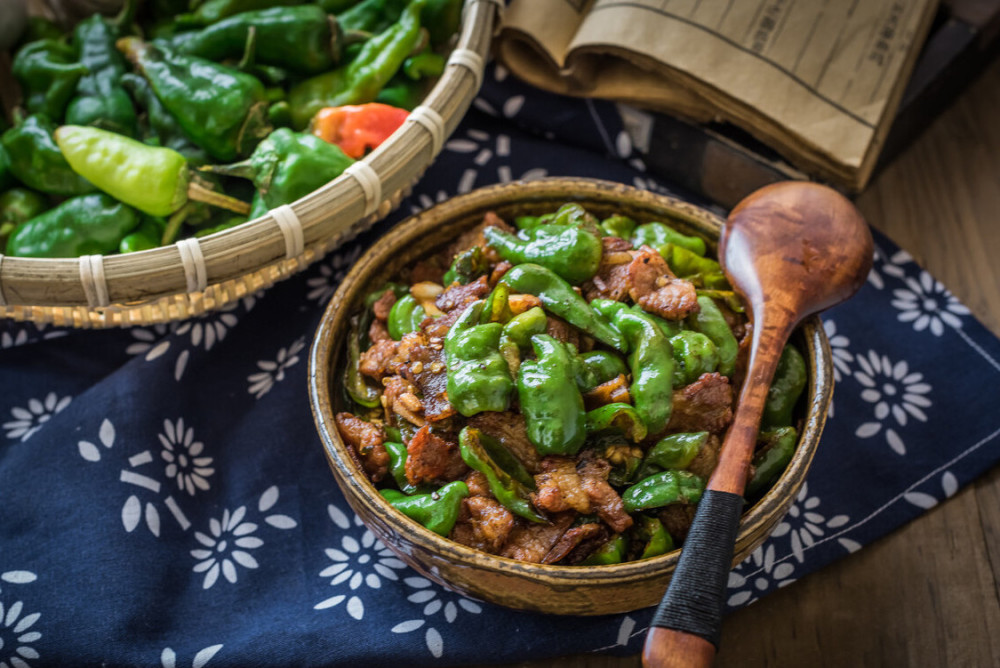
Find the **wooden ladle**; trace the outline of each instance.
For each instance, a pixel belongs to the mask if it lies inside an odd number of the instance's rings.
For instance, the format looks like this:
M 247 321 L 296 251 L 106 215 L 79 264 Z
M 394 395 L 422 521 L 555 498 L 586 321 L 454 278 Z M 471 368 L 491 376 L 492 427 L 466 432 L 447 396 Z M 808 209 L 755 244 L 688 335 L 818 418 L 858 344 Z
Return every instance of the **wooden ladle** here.
M 863 285 L 872 266 L 873 243 L 868 226 L 853 204 L 831 188 L 806 182 L 783 182 L 764 187 L 747 196 L 733 209 L 721 234 L 719 254 L 727 278 L 748 304 L 752 322 L 752 335 L 747 372 L 732 423 L 724 440 L 717 465 L 699 505 L 671 583 L 653 619 L 644 645 L 643 664 L 648 668 L 710 666 L 716 652 L 735 541 L 743 506 L 743 492 L 770 383 L 784 346 L 793 329 L 804 318 L 848 299 Z

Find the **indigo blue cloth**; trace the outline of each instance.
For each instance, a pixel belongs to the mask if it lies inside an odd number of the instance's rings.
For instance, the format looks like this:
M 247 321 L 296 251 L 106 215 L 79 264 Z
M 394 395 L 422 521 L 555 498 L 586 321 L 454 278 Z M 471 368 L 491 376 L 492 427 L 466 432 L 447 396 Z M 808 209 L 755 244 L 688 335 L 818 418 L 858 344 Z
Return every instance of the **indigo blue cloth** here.
M 391 219 L 291 279 L 212 314 L 175 324 L 106 331 L 75 331 L 3 322 L 0 331 L 0 668 L 50 665 L 201 667 L 276 665 L 326 666 L 448 665 L 533 659 L 580 652 L 638 653 L 653 610 L 594 618 L 549 617 L 513 611 L 456 595 L 410 571 L 357 520 L 334 483 L 310 414 L 306 389 L 307 351 L 325 305 L 353 261 L 390 225 L 449 196 L 500 181 L 560 175 L 599 177 L 684 197 L 645 172 L 612 106 L 534 93 L 491 67 L 483 92 L 432 168 Z M 994 403 L 1000 374 L 1000 345 L 944 287 L 890 241 L 876 234 L 877 261 L 861 294 L 823 317 L 834 352 L 837 386 L 832 414 L 806 485 L 777 531 L 729 577 L 729 607 L 741 607 L 867 544 L 947 498 L 1000 459 L 1000 416 Z

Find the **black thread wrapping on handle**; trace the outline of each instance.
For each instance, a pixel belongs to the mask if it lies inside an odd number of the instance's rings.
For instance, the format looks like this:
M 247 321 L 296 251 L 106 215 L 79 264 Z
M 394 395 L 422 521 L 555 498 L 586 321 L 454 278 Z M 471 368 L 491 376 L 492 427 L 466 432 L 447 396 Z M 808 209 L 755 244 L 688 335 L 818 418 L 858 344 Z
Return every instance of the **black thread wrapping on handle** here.
M 728 578 L 734 551 L 734 545 L 743 506 L 743 498 L 733 493 L 707 490 L 699 502 L 695 518 L 685 541 L 680 559 L 668 589 L 652 620 L 652 626 L 667 628 L 696 635 L 710 642 L 718 648 Z

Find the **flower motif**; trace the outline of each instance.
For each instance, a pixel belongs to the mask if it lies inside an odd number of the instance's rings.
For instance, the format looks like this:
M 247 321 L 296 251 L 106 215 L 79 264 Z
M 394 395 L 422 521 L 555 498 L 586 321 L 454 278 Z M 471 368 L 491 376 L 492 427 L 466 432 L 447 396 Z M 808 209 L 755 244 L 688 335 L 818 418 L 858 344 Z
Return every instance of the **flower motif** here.
M 222 649 L 223 644 L 217 644 L 205 648 L 196 653 L 192 661 L 192 668 L 203 668 L 215 655 L 218 651 Z M 177 668 L 176 658 L 176 654 L 173 649 L 166 647 L 161 653 L 161 664 L 162 668 Z
M 30 629 L 40 617 L 40 613 L 23 614 L 23 601 L 16 601 L 5 608 L 4 603 L 0 600 L 0 668 L 27 668 L 31 665 L 26 661 L 40 658 L 39 653 L 30 644 L 40 639 L 43 634 Z
M 914 330 L 919 332 L 928 329 L 935 336 L 939 337 L 943 334 L 945 325 L 958 329 L 962 327 L 961 316 L 970 315 L 969 309 L 958 301 L 944 286 L 941 282 L 933 278 L 928 272 L 921 270 L 917 278 L 907 277 L 904 281 L 908 289 L 897 289 L 893 291 L 894 298 L 890 303 L 900 311 L 897 318 L 900 322 L 912 322 Z
M 185 428 L 183 417 L 174 422 L 164 420 L 164 433 L 157 435 L 163 447 L 161 457 L 166 462 L 165 475 L 175 480 L 179 489 L 187 491 L 189 495 L 194 495 L 196 487 L 204 492 L 211 487 L 206 479 L 214 473 L 214 469 L 210 467 L 213 461 L 212 457 L 201 456 L 204 449 L 204 443 L 194 440 L 193 428 Z
M 406 565 L 396 557 L 394 553 L 377 540 L 370 530 L 365 527 L 359 539 L 346 533 L 341 535 L 340 549 L 330 548 L 325 550 L 325 554 L 333 563 L 318 573 L 321 578 L 331 577 L 330 586 L 346 585 L 351 592 L 355 592 L 364 585 L 371 589 L 381 589 L 383 578 L 390 581 L 399 581 L 399 576 L 393 571 L 405 569 Z M 353 594 L 336 594 L 315 605 L 314 609 L 321 610 L 333 607 L 347 599 L 346 610 L 351 617 L 357 620 L 364 619 L 364 605 L 360 596 Z M 331 504 L 328 508 L 331 519 L 342 530 L 349 530 L 352 524 L 340 509 Z M 360 519 L 355 516 L 355 525 L 362 526 Z
M 479 169 L 494 161 L 494 158 L 505 159 L 511 155 L 511 143 L 510 136 L 505 134 L 497 134 L 494 143 L 490 146 L 491 137 L 489 133 L 475 129 L 467 129 L 464 137 L 454 138 L 445 143 L 445 149 L 452 152 L 469 154 L 475 153 L 472 163 L 476 166 L 465 169 L 456 188 L 458 193 L 466 193 L 473 189 L 479 177 Z M 496 169 L 497 181 L 501 183 L 508 183 L 515 180 L 510 165 L 504 160 L 498 160 L 499 164 Z M 548 171 L 543 168 L 532 168 L 516 178 L 527 181 L 546 177 Z
M 795 565 L 787 560 L 777 564 L 775 558 L 775 547 L 772 542 L 760 546 L 736 568 L 730 572 L 728 580 L 728 589 L 738 590 L 729 597 L 727 604 L 734 608 L 752 603 L 774 586 L 784 587 L 796 580 L 791 577 L 795 569 Z M 742 571 L 753 570 L 745 577 Z
M 927 510 L 937 505 L 939 501 L 937 497 L 924 492 L 908 491 L 902 496 L 906 501 L 920 508 Z M 951 471 L 946 471 L 942 474 L 941 481 L 941 486 L 944 498 L 950 498 L 957 492 L 959 485 L 956 477 Z
M 412 214 L 417 214 L 447 200 L 450 196 L 445 190 L 439 190 L 432 196 L 423 192 L 417 197 L 412 200 L 410 206 Z
M 847 336 L 838 333 L 835 320 L 830 319 L 823 320 L 823 326 L 831 348 L 834 365 L 834 380 L 839 383 L 844 375 L 850 375 L 850 366 L 854 359 L 854 355 L 849 351 L 850 340 Z
M 473 600 L 445 590 L 423 577 L 413 576 L 404 578 L 404 583 L 416 590 L 407 597 L 408 602 L 423 605 L 422 613 L 425 619 L 413 619 L 399 623 L 390 630 L 394 633 L 409 633 L 427 625 L 425 633 L 425 642 L 428 649 L 435 658 L 440 658 L 443 654 L 443 639 L 440 632 L 429 623 L 429 618 L 440 612 L 444 620 L 449 624 L 453 623 L 457 618 L 460 608 L 471 614 L 480 614 L 482 610 L 481 606 Z
M 287 349 L 283 347 L 279 350 L 275 361 L 258 361 L 257 365 L 262 371 L 249 375 L 248 380 L 250 386 L 248 391 L 258 399 L 271 390 L 275 383 L 283 380 L 285 376 L 285 370 L 299 362 L 298 354 L 305 346 L 304 339 L 301 337 L 295 341 Z
M 0 349 L 6 349 L 20 346 L 35 342 L 40 339 L 46 340 L 66 336 L 68 331 L 60 329 L 54 329 L 50 331 L 44 331 L 47 325 L 43 324 L 23 323 L 9 323 L 9 327 L 0 333 Z M 33 328 L 42 335 L 39 337 L 29 335 L 29 328 Z
M 28 402 L 27 407 L 15 407 L 11 409 L 11 414 L 14 420 L 4 423 L 3 428 L 7 430 L 7 438 L 12 439 L 19 438 L 23 443 L 40 429 L 53 416 L 63 410 L 72 400 L 71 396 L 60 397 L 54 392 L 49 392 L 44 399 L 31 398 Z
M 318 271 L 319 275 L 308 278 L 306 282 L 308 287 L 307 299 L 316 301 L 320 304 L 325 304 L 333 295 L 349 269 L 360 254 L 362 248 L 358 245 L 354 245 L 347 253 L 334 253 L 329 261 L 319 265 Z
M 785 517 L 772 534 L 772 540 L 786 535 L 790 536 L 790 546 L 793 554 L 800 563 L 804 561 L 804 551 L 813 545 L 818 537 L 823 537 L 828 529 L 834 529 L 844 526 L 849 520 L 849 516 L 841 514 L 828 519 L 822 514 L 817 509 L 821 502 L 818 497 L 808 497 L 808 483 L 804 483 L 791 507 Z
M 866 422 L 859 426 L 855 433 L 859 438 L 870 438 L 882 430 L 883 424 L 890 415 L 899 427 L 906 427 L 910 416 L 925 423 L 928 419 L 924 410 L 933 404 L 926 396 L 932 389 L 920 372 L 911 372 L 906 361 L 892 363 L 887 356 L 880 356 L 872 350 L 866 355 L 859 355 L 855 359 L 859 367 L 853 377 L 865 388 L 860 395 L 863 400 L 874 406 L 875 421 Z M 906 455 L 906 449 L 901 437 L 892 427 L 886 426 L 886 439 L 891 448 L 900 455 Z

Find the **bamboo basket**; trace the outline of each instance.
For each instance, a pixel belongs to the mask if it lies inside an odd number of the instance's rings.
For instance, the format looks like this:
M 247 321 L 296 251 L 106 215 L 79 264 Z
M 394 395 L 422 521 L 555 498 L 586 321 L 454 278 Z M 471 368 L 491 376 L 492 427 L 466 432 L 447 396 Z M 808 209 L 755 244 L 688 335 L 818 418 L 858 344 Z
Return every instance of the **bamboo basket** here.
M 30 259 L 0 255 L 0 317 L 59 326 L 90 328 L 155 324 L 194 317 L 220 308 L 293 275 L 365 230 L 396 208 L 441 150 L 446 138 L 453 132 L 479 90 L 493 32 L 503 8 L 502 0 L 466 0 L 458 40 L 449 57 L 444 74 L 399 130 L 368 156 L 352 165 L 345 173 L 307 196 L 236 227 L 198 239 L 183 239 L 172 245 L 124 255 L 96 255 L 70 259 Z

